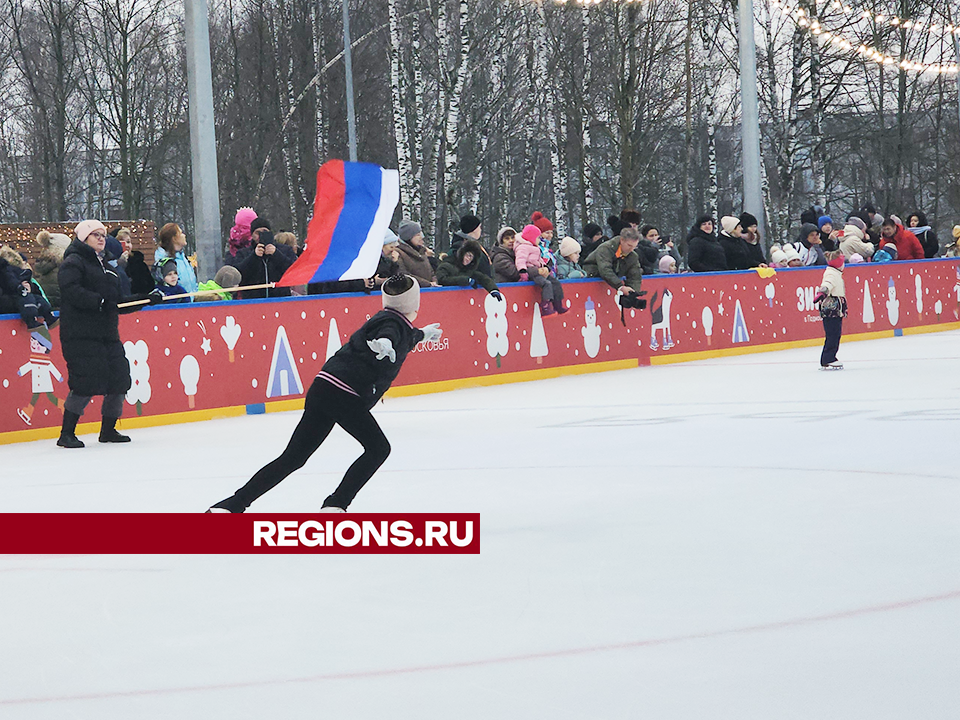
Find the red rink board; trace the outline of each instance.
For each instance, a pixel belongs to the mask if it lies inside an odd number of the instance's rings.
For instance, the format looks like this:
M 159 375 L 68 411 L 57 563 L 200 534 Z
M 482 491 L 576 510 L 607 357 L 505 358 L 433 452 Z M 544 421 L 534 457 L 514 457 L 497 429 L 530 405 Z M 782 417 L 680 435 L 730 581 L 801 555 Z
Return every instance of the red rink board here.
M 402 514 L 206 514 L 26 513 L 0 514 L 0 554 L 413 554 L 478 554 L 480 550 L 480 515 L 471 513 L 439 514 L 406 513 Z
M 570 311 L 541 320 L 537 306 L 539 292 L 532 283 L 504 285 L 505 304 L 497 305 L 485 291 L 470 289 L 424 289 L 417 326 L 439 322 L 445 334 L 439 344 L 419 346 L 406 360 L 394 388 L 447 381 L 467 383 L 474 379 L 490 382 L 530 379 L 530 372 L 558 368 L 581 368 L 613 362 L 645 364 L 697 352 L 759 349 L 763 346 L 822 338 L 822 326 L 813 299 L 823 268 L 779 270 L 767 279 L 752 271 L 648 277 L 643 282 L 650 305 L 645 311 L 627 310 L 623 325 L 612 289 L 600 280 L 568 281 L 563 284 Z M 363 322 L 382 307 L 376 294 L 190 304 L 150 309 L 121 317 L 120 327 L 134 383 L 125 400 L 124 418 L 200 411 L 240 407 L 254 412 L 273 401 L 301 399 L 328 355 L 337 349 Z M 844 323 L 844 335 L 954 323 L 960 320 L 960 275 L 957 258 L 880 264 L 847 265 L 844 275 L 850 314 Z M 61 412 L 42 389 L 35 407 L 26 414 L 34 392 L 48 386 L 59 399 L 67 397 L 67 374 L 57 329 L 52 330 L 53 351 L 45 357 L 31 354 L 30 335 L 15 315 L 0 318 L 0 441 L 4 433 L 60 426 Z M 83 421 L 97 420 L 98 406 L 88 408 Z

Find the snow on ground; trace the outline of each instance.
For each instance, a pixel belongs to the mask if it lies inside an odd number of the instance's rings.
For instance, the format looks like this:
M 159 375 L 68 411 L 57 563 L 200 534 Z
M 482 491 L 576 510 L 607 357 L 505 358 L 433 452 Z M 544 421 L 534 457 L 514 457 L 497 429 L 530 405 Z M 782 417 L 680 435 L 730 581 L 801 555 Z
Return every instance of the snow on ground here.
M 478 556 L 3 556 L 0 564 L 0 719 L 147 718 L 737 718 L 958 718 L 960 709 L 960 478 L 957 457 L 960 332 L 843 344 L 844 372 L 819 372 L 818 347 L 385 401 L 375 412 L 393 444 L 394 454 L 353 503 L 353 511 L 480 512 L 482 553 Z M 284 413 L 130 431 L 132 444 L 62 450 L 49 441 L 0 447 L 4 512 L 196 512 L 227 495 L 282 449 L 300 413 Z M 306 467 L 256 503 L 254 510 L 302 512 L 318 507 L 360 448 L 337 429 Z

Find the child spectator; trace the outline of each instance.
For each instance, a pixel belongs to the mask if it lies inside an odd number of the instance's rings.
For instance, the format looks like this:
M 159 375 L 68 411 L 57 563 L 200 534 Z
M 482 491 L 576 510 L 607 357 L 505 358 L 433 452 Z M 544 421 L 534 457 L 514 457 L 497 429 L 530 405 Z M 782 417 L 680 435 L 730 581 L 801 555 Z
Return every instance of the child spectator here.
M 676 261 L 674 257 L 670 255 L 665 255 L 659 259 L 658 270 L 660 274 L 676 274 L 678 270 Z
M 770 267 L 775 268 L 782 268 L 787 267 L 787 256 L 783 249 L 780 245 L 774 244 L 776 245 L 771 246 L 770 253 Z
M 579 263 L 581 248 L 580 244 L 571 237 L 565 237 L 561 242 L 559 248 L 560 259 L 558 259 L 556 275 L 559 280 L 576 279 L 587 277 Z
M 820 361 L 821 369 L 842 370 L 844 366 L 836 359 L 842 333 L 842 322 L 847 313 L 847 305 L 843 278 L 844 256 L 840 250 L 826 253 L 827 267 L 824 272 L 820 287 L 814 301 L 819 304 L 819 309 L 823 324 L 825 339 Z
M 32 271 L 20 255 L 11 247 L 4 245 L 0 250 L 0 312 L 17 312 L 28 329 L 33 330 L 45 326 L 52 327 L 59 321 L 54 317 L 52 307 L 43 295 L 41 287 L 32 281 Z
M 858 253 L 855 253 L 850 256 L 849 261 L 852 264 L 857 264 L 865 262 L 864 258 Z
M 803 266 L 802 258 L 795 248 L 791 245 L 786 245 L 782 248 L 786 259 L 786 267 L 799 267 Z
M 235 216 L 235 224 L 230 230 L 228 244 L 224 256 L 224 263 L 237 267 L 242 259 L 240 252 L 250 247 L 253 241 L 251 223 L 258 218 L 257 214 L 251 207 L 240 207 Z
M 898 258 L 898 250 L 896 245 L 892 242 L 888 242 L 873 254 L 873 261 L 879 263 L 896 261 Z
M 460 244 L 456 252 L 445 256 L 438 266 L 437 273 L 437 280 L 441 286 L 466 286 L 481 287 L 486 290 L 497 299 L 501 300 L 502 296 L 492 278 L 487 274 L 480 270 L 481 256 L 486 257 L 484 252 L 478 241 L 468 238 Z
M 516 232 L 514 228 L 507 226 L 499 231 L 497 237 L 497 245 L 492 249 L 491 258 L 496 283 L 527 281 L 526 272 L 522 273 L 517 267 L 514 249 L 516 240 Z
M 541 248 L 546 247 L 546 252 L 550 253 L 550 257 L 553 261 L 553 265 L 555 266 L 555 259 L 552 254 L 554 233 L 554 227 L 551 221 L 544 216 L 541 212 L 537 211 L 532 214 L 531 219 L 531 224 L 536 226 L 540 232 L 540 237 L 539 242 Z M 545 254 L 542 248 L 540 253 Z M 552 271 L 555 267 L 550 267 Z
M 225 300 L 229 301 L 233 299 L 232 292 L 224 290 L 224 288 L 230 288 L 239 286 L 241 278 L 240 272 L 234 266 L 226 265 L 219 269 L 213 280 L 200 283 L 199 289 L 204 292 L 194 297 L 196 302 L 209 302 Z
M 187 291 L 179 283 L 179 278 L 176 259 L 172 258 L 168 258 L 161 261 L 159 265 L 162 282 L 158 283 L 158 287 L 163 293 L 165 297 L 186 294 Z M 192 299 L 188 297 L 184 297 L 164 302 L 179 303 L 189 303 Z
M 528 278 L 536 284 L 541 290 L 541 315 L 545 317 L 558 313 L 564 313 L 568 310 L 563 304 L 563 291 L 562 286 L 555 274 L 550 271 L 547 258 L 543 256 L 539 243 L 541 232 L 536 225 L 526 225 L 523 230 L 514 247 L 517 270 L 526 271 Z
M 275 240 L 278 246 L 282 245 L 290 248 L 297 257 L 301 254 L 301 250 L 295 234 L 288 231 L 276 233 Z
M 841 234 L 839 231 L 834 229 L 832 218 L 827 215 L 823 215 L 818 218 L 818 226 L 821 239 L 821 243 L 825 251 L 832 251 L 837 249 L 839 245 L 839 238 Z

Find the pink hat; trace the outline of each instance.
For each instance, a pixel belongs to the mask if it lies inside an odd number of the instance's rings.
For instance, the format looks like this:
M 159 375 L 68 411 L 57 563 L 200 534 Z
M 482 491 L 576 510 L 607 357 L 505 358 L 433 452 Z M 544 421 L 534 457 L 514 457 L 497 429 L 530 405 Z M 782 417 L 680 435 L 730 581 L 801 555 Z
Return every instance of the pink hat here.
M 849 260 L 851 264 L 864 263 L 864 258 L 858 253 L 853 253 Z
M 671 265 L 676 263 L 675 258 L 668 254 L 661 257 L 659 261 L 658 268 L 660 273 L 669 273 L 673 272 L 671 269 Z
M 105 226 L 98 220 L 84 220 L 77 225 L 74 231 L 77 237 L 81 242 L 85 242 L 86 238 L 95 230 L 106 230 Z
M 244 225 L 249 227 L 252 221 L 258 217 L 257 213 L 250 207 L 241 207 L 237 212 L 235 216 L 235 225 L 242 226 Z
M 526 225 L 521 232 L 521 237 L 526 241 L 532 244 L 536 244 L 541 234 L 541 230 L 535 225 Z

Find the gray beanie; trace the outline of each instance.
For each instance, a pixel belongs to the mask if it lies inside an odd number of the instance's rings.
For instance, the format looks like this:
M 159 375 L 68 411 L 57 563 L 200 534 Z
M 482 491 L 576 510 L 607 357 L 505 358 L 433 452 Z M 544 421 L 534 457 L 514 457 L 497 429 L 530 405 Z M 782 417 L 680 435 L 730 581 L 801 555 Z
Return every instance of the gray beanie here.
M 227 265 L 220 268 L 216 274 L 214 280 L 221 288 L 239 287 L 241 280 L 241 274 L 239 270 L 232 266 Z
M 420 224 L 414 221 L 407 219 L 405 219 L 400 222 L 399 229 L 399 236 L 402 241 L 408 242 L 418 234 L 422 233 L 422 228 Z

